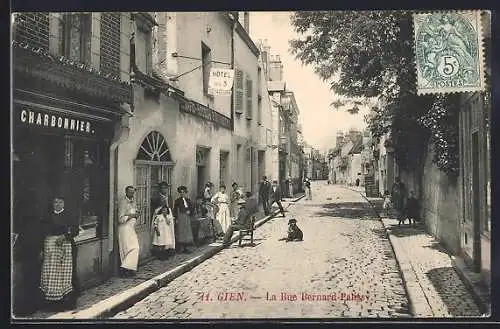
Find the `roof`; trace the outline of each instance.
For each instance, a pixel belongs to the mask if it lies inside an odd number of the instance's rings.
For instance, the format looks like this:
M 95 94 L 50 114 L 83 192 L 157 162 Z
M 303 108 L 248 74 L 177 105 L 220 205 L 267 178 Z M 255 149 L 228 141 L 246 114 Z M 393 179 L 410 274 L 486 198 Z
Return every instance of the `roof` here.
M 268 91 L 284 91 L 285 89 L 285 81 L 268 81 Z

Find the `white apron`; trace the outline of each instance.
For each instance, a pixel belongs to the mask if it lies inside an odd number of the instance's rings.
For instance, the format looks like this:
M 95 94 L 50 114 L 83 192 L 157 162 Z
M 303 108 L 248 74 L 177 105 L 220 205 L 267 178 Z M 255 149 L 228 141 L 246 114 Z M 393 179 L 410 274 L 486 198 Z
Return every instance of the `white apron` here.
M 138 238 L 136 233 L 135 228 L 136 219 L 129 219 L 126 223 L 118 225 L 118 236 L 120 255 L 121 263 L 121 267 L 130 270 L 136 271 L 137 269 L 139 254 L 139 245 Z
M 162 214 L 158 214 L 154 215 L 153 224 L 153 230 L 152 235 L 153 233 L 152 244 L 155 246 L 160 246 L 167 250 L 170 249 L 175 249 L 175 235 L 174 218 L 171 209 L 169 213 L 166 217 Z M 159 229 L 160 235 L 156 235 L 154 228 L 155 226 Z

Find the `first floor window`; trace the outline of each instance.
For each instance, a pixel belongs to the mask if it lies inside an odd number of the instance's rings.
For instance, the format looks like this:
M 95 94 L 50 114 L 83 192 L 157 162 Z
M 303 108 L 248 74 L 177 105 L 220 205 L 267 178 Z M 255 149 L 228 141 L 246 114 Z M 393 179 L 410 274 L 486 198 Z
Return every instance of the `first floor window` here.
M 169 206 L 173 208 L 172 191 L 172 176 L 173 164 L 167 143 L 163 135 L 155 130 L 146 136 L 139 149 L 135 163 L 135 175 L 136 199 L 137 205 L 141 211 L 141 215 L 138 219 L 136 225 L 141 226 L 150 226 L 153 210 L 151 207 L 151 200 L 158 192 L 158 184 L 161 182 L 166 182 L 170 185 L 168 193 Z

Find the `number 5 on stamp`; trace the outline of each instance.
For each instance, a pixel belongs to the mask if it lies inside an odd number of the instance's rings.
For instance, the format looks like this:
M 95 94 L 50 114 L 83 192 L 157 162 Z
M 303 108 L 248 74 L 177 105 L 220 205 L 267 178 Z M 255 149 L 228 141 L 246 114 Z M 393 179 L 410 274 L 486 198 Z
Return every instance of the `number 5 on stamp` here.
M 414 29 L 414 43 L 417 77 L 417 94 L 465 92 L 483 91 L 485 86 L 484 76 L 483 41 L 480 11 L 435 12 L 413 15 Z

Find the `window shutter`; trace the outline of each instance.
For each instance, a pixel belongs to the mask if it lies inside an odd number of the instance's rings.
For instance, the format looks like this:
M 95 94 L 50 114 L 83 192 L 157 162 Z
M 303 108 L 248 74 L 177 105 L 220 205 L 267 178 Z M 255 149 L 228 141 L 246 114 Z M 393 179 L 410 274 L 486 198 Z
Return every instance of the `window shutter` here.
M 235 113 L 240 114 L 244 113 L 243 112 L 243 97 L 244 99 L 243 92 L 243 79 L 244 81 L 243 71 L 236 69 L 235 71 L 236 75 L 235 92 Z
M 104 72 L 119 75 L 120 73 L 120 55 L 121 29 L 120 31 L 121 23 L 121 13 L 102 13 L 101 17 L 100 38 L 100 69 Z
M 246 110 L 247 108 L 246 114 L 246 118 L 249 120 L 253 119 L 253 102 L 252 104 L 253 98 L 253 86 L 252 81 L 251 79 L 247 79 L 246 82 Z

